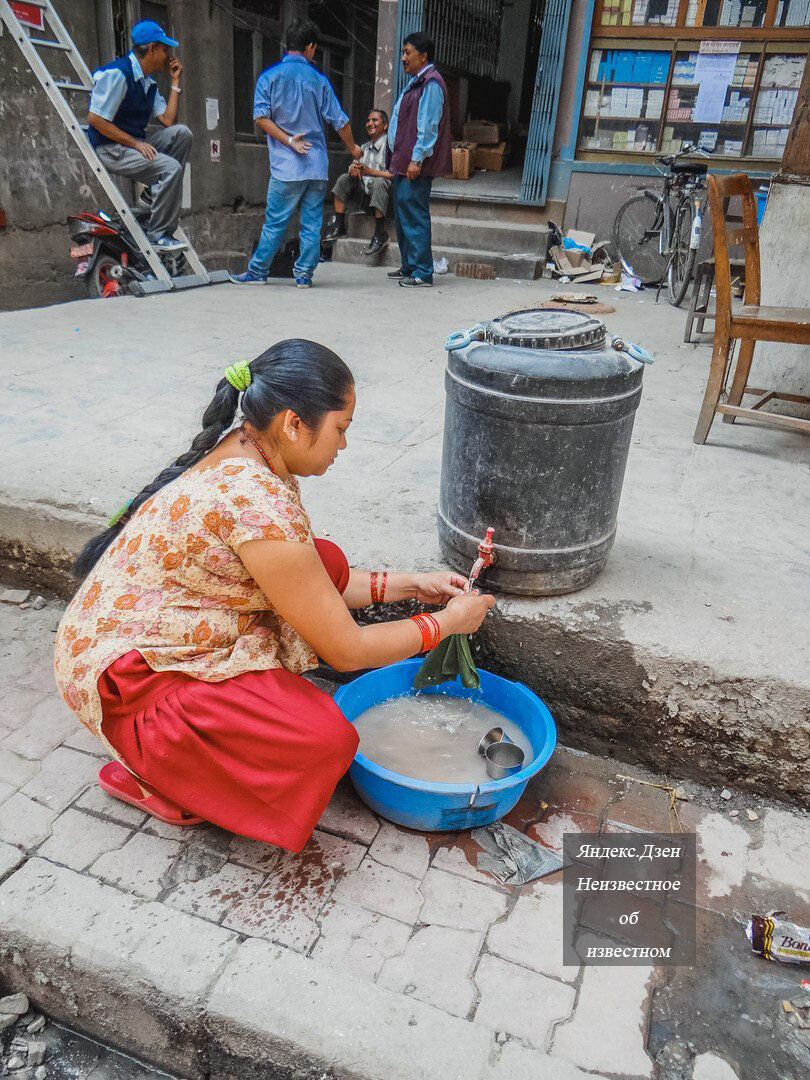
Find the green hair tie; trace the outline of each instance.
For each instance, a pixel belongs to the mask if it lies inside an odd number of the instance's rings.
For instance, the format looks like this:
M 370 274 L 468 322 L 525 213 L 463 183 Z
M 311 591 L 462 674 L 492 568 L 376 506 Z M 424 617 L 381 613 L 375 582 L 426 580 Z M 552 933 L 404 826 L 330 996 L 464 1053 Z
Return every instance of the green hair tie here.
M 251 383 L 251 374 L 249 365 L 249 361 L 240 361 L 226 368 L 224 376 L 227 380 L 237 391 L 242 392 L 246 390 Z
M 133 500 L 129 500 L 119 508 L 113 516 L 108 519 L 108 527 L 113 527 L 119 523 L 124 516 L 128 512 Z

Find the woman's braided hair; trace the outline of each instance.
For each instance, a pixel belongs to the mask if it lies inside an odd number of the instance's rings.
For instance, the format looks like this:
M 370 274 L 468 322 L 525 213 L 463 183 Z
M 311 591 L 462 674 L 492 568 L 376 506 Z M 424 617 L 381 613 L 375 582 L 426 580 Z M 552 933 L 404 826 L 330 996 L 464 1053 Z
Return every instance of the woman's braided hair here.
M 327 413 L 343 409 L 354 381 L 350 368 L 331 349 L 307 339 L 294 338 L 280 341 L 250 362 L 250 384 L 241 396 L 242 416 L 259 431 L 265 431 L 280 412 L 290 409 L 313 431 L 317 431 Z M 199 461 L 214 448 L 233 425 L 241 393 L 224 377 L 218 384 L 213 399 L 202 416 L 202 429 L 192 442 L 190 448 L 164 469 L 134 497 L 128 507 L 106 530 L 90 540 L 83 548 L 74 564 L 74 574 L 85 577 L 140 506 L 153 495 Z

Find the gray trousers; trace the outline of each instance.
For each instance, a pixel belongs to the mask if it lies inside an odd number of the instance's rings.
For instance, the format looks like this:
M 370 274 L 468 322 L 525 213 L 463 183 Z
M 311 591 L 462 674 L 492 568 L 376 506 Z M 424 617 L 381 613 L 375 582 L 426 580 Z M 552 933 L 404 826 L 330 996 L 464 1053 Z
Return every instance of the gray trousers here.
M 364 210 L 371 208 L 381 211 L 383 218 L 387 216 L 390 203 L 391 181 L 383 178 L 371 177 L 370 193 L 367 193 L 360 179 L 345 173 L 339 176 L 333 190 L 333 194 L 348 207 Z
M 97 156 L 110 173 L 126 176 L 150 187 L 152 195 L 151 215 L 146 233 L 149 240 L 153 243 L 163 236 L 173 234 L 179 223 L 182 198 L 183 170 L 190 155 L 193 138 L 191 130 L 186 125 L 178 124 L 167 128 L 162 127 L 148 132 L 145 140 L 159 151 L 153 160 L 147 159 L 138 151 L 116 143 L 103 144 L 97 148 Z

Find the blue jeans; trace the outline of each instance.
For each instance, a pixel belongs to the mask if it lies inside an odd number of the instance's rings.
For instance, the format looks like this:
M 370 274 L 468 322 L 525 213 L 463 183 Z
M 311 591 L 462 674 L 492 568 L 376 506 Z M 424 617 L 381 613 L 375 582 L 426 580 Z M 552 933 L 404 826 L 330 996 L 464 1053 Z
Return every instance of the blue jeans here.
M 271 177 L 268 186 L 265 221 L 257 247 L 249 264 L 248 270 L 266 276 L 271 263 L 283 241 L 290 221 L 296 209 L 300 211 L 300 255 L 294 267 L 294 275 L 312 277 L 319 261 L 324 198 L 327 190 L 327 180 L 281 181 Z
M 407 276 L 415 276 L 432 282 L 433 274 L 433 259 L 431 243 L 431 223 L 429 209 L 432 179 L 420 177 L 413 181 L 402 175 L 395 175 L 393 182 L 394 212 L 398 243 L 401 256 L 401 269 Z

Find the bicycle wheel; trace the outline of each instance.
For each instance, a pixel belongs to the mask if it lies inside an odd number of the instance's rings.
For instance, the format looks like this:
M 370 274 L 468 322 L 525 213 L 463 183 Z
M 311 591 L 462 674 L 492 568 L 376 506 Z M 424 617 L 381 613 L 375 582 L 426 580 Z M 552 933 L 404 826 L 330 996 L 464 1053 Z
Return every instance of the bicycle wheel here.
M 697 251 L 691 248 L 691 241 L 694 212 L 691 198 L 687 196 L 680 201 L 676 211 L 672 242 L 671 256 L 667 275 L 669 299 L 670 304 L 677 307 L 682 303 L 693 276 Z
M 632 269 L 635 275 L 646 285 L 656 284 L 663 278 L 667 267 L 667 258 L 659 250 L 663 222 L 662 203 L 643 194 L 631 199 L 620 208 L 614 223 L 614 245 L 619 259 L 623 259 Z

